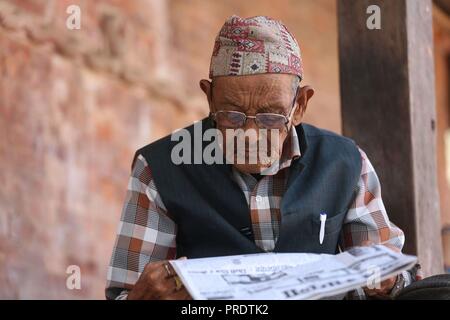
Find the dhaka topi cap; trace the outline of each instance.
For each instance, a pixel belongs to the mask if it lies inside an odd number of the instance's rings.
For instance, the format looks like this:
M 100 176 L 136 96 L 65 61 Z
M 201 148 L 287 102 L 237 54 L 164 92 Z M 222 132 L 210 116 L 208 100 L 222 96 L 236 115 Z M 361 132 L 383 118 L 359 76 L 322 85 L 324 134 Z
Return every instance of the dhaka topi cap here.
M 303 79 L 303 70 L 300 49 L 296 40 L 293 36 L 281 22 L 265 16 L 257 16 L 249 18 L 244 18 L 234 15 L 227 19 L 216 38 L 211 60 L 209 76 L 211 78 L 218 76 L 247 75 L 266 73 L 284 73 L 296 75 Z

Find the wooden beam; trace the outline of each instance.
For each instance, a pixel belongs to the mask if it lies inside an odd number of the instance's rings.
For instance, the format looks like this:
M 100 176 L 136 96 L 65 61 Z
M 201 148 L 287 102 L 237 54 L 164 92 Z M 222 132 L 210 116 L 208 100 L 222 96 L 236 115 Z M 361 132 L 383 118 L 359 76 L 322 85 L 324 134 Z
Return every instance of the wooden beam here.
M 339 49 L 343 134 L 353 138 L 368 155 L 381 180 L 384 203 L 391 220 L 403 229 L 406 235 L 405 252 L 418 255 L 426 276 L 443 272 L 442 250 L 440 230 L 439 199 L 436 172 L 435 99 L 432 24 L 432 4 L 430 0 L 338 0 Z M 369 5 L 378 5 L 381 10 L 381 29 L 369 30 L 365 24 L 369 16 L 366 12 Z

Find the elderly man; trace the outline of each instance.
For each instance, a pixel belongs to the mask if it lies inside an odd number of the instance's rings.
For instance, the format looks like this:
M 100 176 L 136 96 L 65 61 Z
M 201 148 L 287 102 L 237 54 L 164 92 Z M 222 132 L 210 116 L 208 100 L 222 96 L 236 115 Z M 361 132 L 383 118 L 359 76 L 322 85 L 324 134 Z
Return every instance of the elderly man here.
M 353 246 L 381 243 L 400 251 L 404 243 L 404 233 L 390 221 L 383 204 L 379 180 L 367 156 L 352 140 L 301 122 L 314 91 L 310 86 L 299 86 L 303 76 L 302 62 L 297 41 L 281 22 L 265 17 L 241 18 L 233 15 L 224 24 L 215 41 L 210 68 L 210 80 L 200 80 L 200 88 L 205 93 L 210 109 L 210 115 L 201 121 L 202 130 L 215 129 L 223 141 L 220 145 L 226 161 L 220 163 L 206 164 L 174 163 L 172 150 L 175 144 L 169 135 L 138 150 L 133 161 L 127 196 L 109 269 L 106 295 L 108 299 L 190 299 L 189 295 L 179 282 L 167 260 L 179 258 L 192 258 L 262 252 L 292 252 L 335 253 Z M 357 296 L 390 296 L 412 280 L 408 272 L 397 277 L 383 281 L 380 288 L 359 290 Z M 252 130 L 256 133 L 256 143 L 252 143 L 241 135 L 227 136 L 229 130 L 245 132 Z M 259 157 L 253 162 L 248 159 L 258 151 L 260 142 L 265 142 L 270 153 L 267 157 Z M 246 140 L 243 148 L 233 148 L 235 141 Z M 194 127 L 185 128 L 197 139 Z M 323 236 L 319 237 L 321 224 L 325 224 Z M 246 161 L 235 161 L 240 154 Z

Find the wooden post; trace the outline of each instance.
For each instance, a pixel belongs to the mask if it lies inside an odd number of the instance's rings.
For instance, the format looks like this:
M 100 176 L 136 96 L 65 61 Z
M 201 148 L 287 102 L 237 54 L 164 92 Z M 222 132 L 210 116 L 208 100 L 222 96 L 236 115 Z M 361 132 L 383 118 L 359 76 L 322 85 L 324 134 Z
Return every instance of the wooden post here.
M 442 249 L 440 231 L 439 198 L 436 173 L 435 96 L 432 27 L 432 4 L 430 0 L 338 0 L 340 78 L 343 131 L 344 135 L 353 138 L 368 155 L 381 180 L 383 198 L 389 217 L 406 233 L 406 242 L 404 252 L 418 255 L 426 276 L 443 272 Z M 371 4 L 380 7 L 381 29 L 369 29 L 366 23 L 371 14 L 366 11 Z

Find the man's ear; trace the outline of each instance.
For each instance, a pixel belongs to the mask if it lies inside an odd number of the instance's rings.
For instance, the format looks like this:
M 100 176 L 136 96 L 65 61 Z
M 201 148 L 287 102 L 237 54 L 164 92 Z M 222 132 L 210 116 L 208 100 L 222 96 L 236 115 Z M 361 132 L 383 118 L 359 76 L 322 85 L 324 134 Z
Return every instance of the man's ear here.
M 315 91 L 312 87 L 307 85 L 307 86 L 302 87 L 299 89 L 299 93 L 298 93 L 296 102 L 298 105 L 296 110 L 294 114 L 293 121 L 294 126 L 296 126 L 300 124 L 303 117 L 306 111 L 308 102 L 312 96 L 313 96 Z
M 210 110 L 213 112 L 214 112 L 212 108 L 212 83 L 209 81 L 205 79 L 202 79 L 199 83 L 201 89 L 205 94 L 206 95 Z

